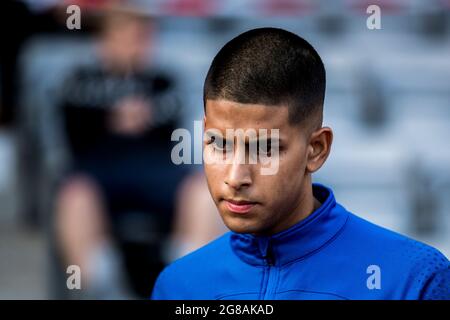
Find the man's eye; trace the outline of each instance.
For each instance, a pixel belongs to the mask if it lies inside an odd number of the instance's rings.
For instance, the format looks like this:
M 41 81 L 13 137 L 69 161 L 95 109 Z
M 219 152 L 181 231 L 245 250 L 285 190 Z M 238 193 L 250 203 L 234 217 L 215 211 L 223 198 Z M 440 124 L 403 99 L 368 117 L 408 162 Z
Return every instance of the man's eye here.
M 217 146 L 220 143 L 222 143 L 221 139 L 214 136 L 212 136 L 207 140 L 206 144 L 209 145 Z
M 230 147 L 223 139 L 216 137 L 211 137 L 211 138 L 208 143 L 209 144 L 211 144 L 215 150 L 222 152 L 227 152 Z
M 215 142 L 212 143 L 212 144 L 215 150 L 221 151 L 225 151 L 225 145 L 224 147 L 223 143 L 219 144 Z
M 260 142 L 258 142 L 258 149 L 260 154 L 266 155 L 270 155 L 271 153 L 272 148 L 271 143 L 272 142 L 268 141 L 264 143 Z
M 259 141 L 258 144 L 258 150 L 259 154 L 267 156 L 271 156 L 273 152 L 282 149 L 282 148 L 277 140 L 271 141 L 272 140 L 268 140 L 266 141 Z

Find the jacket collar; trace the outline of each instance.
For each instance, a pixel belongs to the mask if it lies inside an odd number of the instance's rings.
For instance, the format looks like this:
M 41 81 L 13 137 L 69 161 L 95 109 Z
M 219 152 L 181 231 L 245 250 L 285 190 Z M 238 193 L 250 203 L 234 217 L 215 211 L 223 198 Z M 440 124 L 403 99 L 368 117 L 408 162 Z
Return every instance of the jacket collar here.
M 251 234 L 242 234 L 231 232 L 230 242 L 233 250 L 237 256 L 245 262 L 254 265 L 265 265 L 272 264 L 278 266 L 284 265 L 295 260 L 303 258 L 314 253 L 323 246 L 334 238 L 344 226 L 348 217 L 348 212 L 341 206 L 337 204 L 331 189 L 319 184 L 313 184 L 313 195 L 323 204 L 307 217 L 289 228 L 276 234 L 269 236 L 255 236 Z

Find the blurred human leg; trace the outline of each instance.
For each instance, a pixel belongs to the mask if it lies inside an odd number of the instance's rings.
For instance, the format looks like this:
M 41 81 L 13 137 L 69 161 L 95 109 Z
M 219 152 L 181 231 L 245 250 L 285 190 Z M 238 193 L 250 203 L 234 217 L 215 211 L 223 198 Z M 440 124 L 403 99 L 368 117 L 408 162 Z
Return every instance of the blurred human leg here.
M 65 265 L 78 265 L 81 270 L 82 287 L 83 291 L 82 297 L 99 298 L 124 298 L 128 296 L 124 291 L 124 283 L 120 280 L 123 276 L 120 260 L 111 237 L 109 223 L 107 219 L 101 191 L 94 181 L 88 177 L 79 175 L 69 178 L 60 190 L 56 203 L 56 232 L 59 246 Z
M 184 180 L 179 189 L 176 201 L 176 212 L 174 230 L 170 246 L 168 260 L 173 260 L 199 248 L 222 234 L 227 230 L 221 219 L 216 207 L 209 193 L 204 173 L 198 172 L 189 176 Z

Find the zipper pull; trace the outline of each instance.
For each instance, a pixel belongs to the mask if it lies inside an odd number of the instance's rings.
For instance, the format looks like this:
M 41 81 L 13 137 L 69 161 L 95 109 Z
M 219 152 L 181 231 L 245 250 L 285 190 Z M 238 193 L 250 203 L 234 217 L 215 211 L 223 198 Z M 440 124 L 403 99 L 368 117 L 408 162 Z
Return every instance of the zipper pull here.
M 261 239 L 260 237 L 258 244 L 260 252 L 262 257 L 265 261 L 268 266 L 273 266 L 275 262 L 272 248 L 270 239 L 267 237 L 262 237 Z
M 268 265 L 269 266 L 274 266 L 275 260 L 274 262 L 274 257 L 271 245 L 268 243 L 266 251 L 266 254 L 264 258 L 265 258 Z

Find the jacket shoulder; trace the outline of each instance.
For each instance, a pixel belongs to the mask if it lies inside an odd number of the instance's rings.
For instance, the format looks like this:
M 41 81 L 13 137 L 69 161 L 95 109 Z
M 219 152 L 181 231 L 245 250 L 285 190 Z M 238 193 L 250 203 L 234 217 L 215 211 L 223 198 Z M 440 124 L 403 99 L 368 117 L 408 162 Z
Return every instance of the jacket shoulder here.
M 429 245 L 372 223 L 355 215 L 351 214 L 346 229 L 342 236 L 348 247 L 353 248 L 354 252 L 358 252 L 358 258 L 361 262 L 379 265 L 381 270 L 393 285 L 398 290 L 403 286 L 406 293 L 403 297 L 407 299 L 419 299 L 436 296 L 447 295 L 450 299 L 450 292 L 442 293 L 444 291 L 439 291 L 439 286 L 450 283 L 450 263 L 447 257 L 437 249 Z
M 164 268 L 158 277 L 153 290 L 151 299 L 188 299 L 193 297 L 193 292 L 187 293 L 184 291 L 198 287 L 201 279 L 208 278 L 208 275 L 213 275 L 216 265 L 221 265 L 223 261 L 231 253 L 231 249 L 229 245 L 230 232 L 228 232 L 200 248 L 174 261 Z M 188 295 L 183 296 L 184 292 Z

